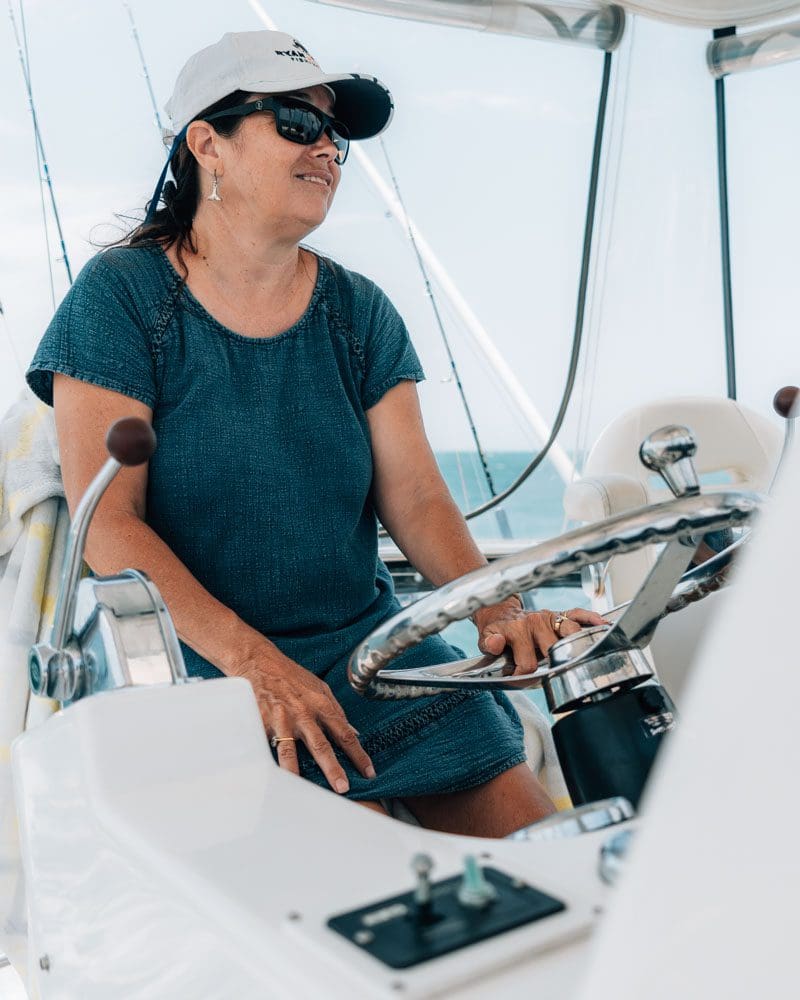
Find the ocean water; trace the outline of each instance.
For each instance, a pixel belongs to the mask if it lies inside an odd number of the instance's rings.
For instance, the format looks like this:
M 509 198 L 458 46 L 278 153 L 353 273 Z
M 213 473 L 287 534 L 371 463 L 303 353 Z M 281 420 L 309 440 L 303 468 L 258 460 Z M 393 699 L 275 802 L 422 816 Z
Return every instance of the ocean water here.
M 551 463 L 546 460 L 523 485 L 500 505 L 511 530 L 512 537 L 528 540 L 542 540 L 560 534 L 564 526 L 563 503 L 564 483 Z M 456 501 L 463 511 L 473 509 L 491 496 L 479 457 L 475 451 L 443 451 L 435 453 L 440 469 Z M 531 454 L 527 452 L 488 452 L 486 458 L 496 493 L 500 493 L 518 476 L 531 460 Z M 476 538 L 493 538 L 502 537 L 501 527 L 495 512 L 491 511 L 469 522 L 471 530 Z

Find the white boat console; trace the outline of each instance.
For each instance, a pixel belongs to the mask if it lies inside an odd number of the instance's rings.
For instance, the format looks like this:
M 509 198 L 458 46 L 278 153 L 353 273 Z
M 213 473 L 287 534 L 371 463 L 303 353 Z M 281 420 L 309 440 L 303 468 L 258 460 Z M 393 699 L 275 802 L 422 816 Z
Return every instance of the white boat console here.
M 81 700 L 20 740 L 15 754 L 34 953 L 48 967 L 38 975 L 42 996 L 118 997 L 345 997 L 479 995 L 478 983 L 499 969 L 527 962 L 526 991 L 539 982 L 566 989 L 578 974 L 579 963 L 542 962 L 538 956 L 587 936 L 608 890 L 598 873 L 599 850 L 609 831 L 538 843 L 479 840 L 438 834 L 385 818 L 280 770 L 271 758 L 252 690 L 244 680 L 224 679 L 196 684 L 131 688 Z M 413 857 L 421 851 L 430 856 L 436 881 L 461 873 L 465 854 L 558 899 L 565 908 L 554 915 L 409 969 L 393 969 L 327 926 L 332 917 L 414 889 Z
M 83 643 L 86 627 L 71 632 L 75 572 L 93 503 L 73 526 L 76 540 L 65 573 L 53 641 L 35 648 L 30 670 L 34 684 L 71 684 L 68 706 L 15 742 L 13 764 L 28 898 L 30 955 L 39 996 L 107 1000 L 135 998 L 394 997 L 577 997 L 591 952 L 590 935 L 612 896 L 651 893 L 662 877 L 652 844 L 668 851 L 670 821 L 657 794 L 652 795 L 661 825 L 649 835 L 651 867 L 629 882 L 625 854 L 637 821 L 625 801 L 613 800 L 548 819 L 503 841 L 438 834 L 373 813 L 280 769 L 272 759 L 251 685 L 236 678 L 190 683 L 179 668 L 149 684 L 144 674 L 105 669 L 117 638 L 127 635 L 125 655 L 135 650 L 135 617 L 144 615 L 150 640 L 153 610 L 122 602 L 109 615 L 129 619 L 124 627 L 100 632 L 110 649 Z M 609 665 L 648 636 L 668 601 L 688 548 L 676 555 L 679 541 L 729 516 L 741 521 L 756 507 L 753 496 L 724 494 L 709 502 L 692 490 L 648 515 L 651 536 L 667 542 L 642 606 L 634 601 L 604 635 L 617 637 L 606 648 L 597 640 L 553 671 L 578 668 L 582 694 L 572 708 L 611 702 L 628 683 L 613 684 Z M 424 599 L 400 628 L 379 629 L 352 657 L 353 685 L 388 684 L 394 697 L 409 691 L 383 666 L 399 649 L 542 569 L 541 552 L 515 555 Z M 691 735 L 699 753 L 724 736 L 731 715 L 698 728 L 695 705 Z M 706 835 L 736 837 L 728 817 L 696 807 Z M 661 773 L 658 781 L 674 796 L 669 816 L 688 823 L 679 801 L 697 790 L 676 788 Z M 584 535 L 565 552 L 564 566 L 595 551 Z M 717 774 L 709 802 L 732 781 L 706 760 L 706 774 Z M 597 528 L 597 550 L 605 553 L 619 524 Z M 672 593 L 678 605 L 699 587 L 692 575 Z M 473 672 L 465 679 L 508 681 L 508 671 Z M 649 533 L 641 518 L 627 528 L 640 540 Z M 425 686 L 452 680 L 432 669 L 424 679 Z M 171 631 L 165 630 L 162 663 L 170 663 Z M 795 464 L 792 488 L 800 492 L 800 465 Z M 77 685 L 80 664 L 92 668 Z M 693 865 L 693 877 L 702 883 L 702 866 Z M 141 590 L 141 578 L 123 577 Z M 712 578 L 702 577 L 699 597 Z

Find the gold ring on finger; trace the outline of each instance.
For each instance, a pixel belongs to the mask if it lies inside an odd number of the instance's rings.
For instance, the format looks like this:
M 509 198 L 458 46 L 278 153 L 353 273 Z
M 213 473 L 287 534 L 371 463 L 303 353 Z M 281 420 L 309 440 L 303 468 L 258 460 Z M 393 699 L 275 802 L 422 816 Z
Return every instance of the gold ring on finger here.
M 567 619 L 566 616 L 560 615 L 556 615 L 553 621 L 553 629 L 560 637 L 563 624 Z
M 295 738 L 291 737 L 281 737 L 273 736 L 270 740 L 270 744 L 273 749 L 277 749 L 279 744 L 282 742 L 290 741 L 291 742 L 296 742 Z

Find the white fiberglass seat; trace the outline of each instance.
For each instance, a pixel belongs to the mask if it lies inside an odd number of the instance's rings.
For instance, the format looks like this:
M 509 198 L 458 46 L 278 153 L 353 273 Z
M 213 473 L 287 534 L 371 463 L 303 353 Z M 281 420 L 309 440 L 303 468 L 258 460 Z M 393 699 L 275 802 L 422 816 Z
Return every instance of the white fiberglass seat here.
M 587 457 L 582 479 L 571 484 L 565 493 L 564 508 L 568 519 L 587 524 L 633 508 L 671 497 L 661 477 L 647 469 L 638 458 L 641 442 L 656 429 L 672 423 L 688 426 L 698 444 L 694 462 L 703 489 L 727 485 L 764 492 L 768 490 L 781 453 L 783 436 L 779 428 L 767 418 L 728 398 L 691 396 L 666 399 L 639 406 L 615 418 L 601 434 Z M 719 595 L 714 595 L 662 623 L 651 649 L 662 681 L 674 697 L 684 680 L 685 670 L 708 615 L 713 612 Z M 650 546 L 611 560 L 605 572 L 594 581 L 593 606 L 601 612 L 632 598 L 656 560 L 656 547 Z

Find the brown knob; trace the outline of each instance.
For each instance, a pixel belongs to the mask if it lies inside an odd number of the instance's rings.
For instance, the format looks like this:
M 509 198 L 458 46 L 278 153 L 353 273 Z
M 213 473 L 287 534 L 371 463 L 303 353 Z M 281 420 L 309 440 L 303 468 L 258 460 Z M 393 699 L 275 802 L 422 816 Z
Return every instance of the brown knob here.
M 117 420 L 109 429 L 106 439 L 106 445 L 109 452 L 122 466 L 136 466 L 148 461 L 156 449 L 157 441 L 155 433 L 151 425 L 141 418 L 130 417 Z
M 776 393 L 773 400 L 773 406 L 777 414 L 786 419 L 800 415 L 800 388 L 796 386 L 785 386 Z

